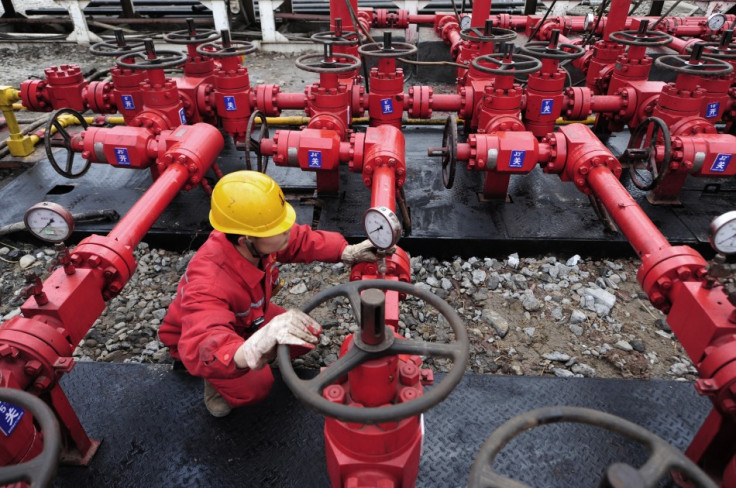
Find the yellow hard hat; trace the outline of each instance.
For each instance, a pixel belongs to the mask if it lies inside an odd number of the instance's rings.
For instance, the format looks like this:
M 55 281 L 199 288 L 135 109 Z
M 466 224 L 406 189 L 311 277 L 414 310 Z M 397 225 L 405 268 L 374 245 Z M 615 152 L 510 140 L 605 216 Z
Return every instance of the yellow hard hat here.
M 286 201 L 282 190 L 272 178 L 260 172 L 243 170 L 230 173 L 218 181 L 212 192 L 209 219 L 213 228 L 224 233 L 260 237 L 270 237 L 287 231 L 294 224 L 296 217 L 293 207 Z

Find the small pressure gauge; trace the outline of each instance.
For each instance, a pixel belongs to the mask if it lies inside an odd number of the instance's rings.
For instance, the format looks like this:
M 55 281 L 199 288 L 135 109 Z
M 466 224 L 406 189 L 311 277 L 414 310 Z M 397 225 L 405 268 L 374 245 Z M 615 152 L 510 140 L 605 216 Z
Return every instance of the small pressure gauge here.
M 587 32 L 591 30 L 592 29 L 594 25 L 595 17 L 593 13 L 590 12 L 585 15 L 584 20 L 584 31 Z
M 401 236 L 402 232 L 401 224 L 398 218 L 391 209 L 382 206 L 369 208 L 364 214 L 363 219 L 364 227 L 367 237 L 376 248 L 384 250 L 390 248 L 396 244 Z
M 736 253 L 736 211 L 729 211 L 714 219 L 711 223 L 709 229 L 709 241 L 713 248 L 718 252 L 725 254 L 729 254 Z
M 726 22 L 726 18 L 724 14 L 720 13 L 714 13 L 708 17 L 707 22 L 707 26 L 710 30 L 714 31 L 718 31 L 724 26 Z
M 58 243 L 67 239 L 71 234 L 74 228 L 74 220 L 71 213 L 65 208 L 57 203 L 49 202 L 41 202 L 32 206 L 25 212 L 24 219 L 25 228 L 35 237 L 46 242 Z
M 462 30 L 466 30 L 471 28 L 471 24 L 472 20 L 470 16 L 466 15 L 460 18 L 460 26 Z

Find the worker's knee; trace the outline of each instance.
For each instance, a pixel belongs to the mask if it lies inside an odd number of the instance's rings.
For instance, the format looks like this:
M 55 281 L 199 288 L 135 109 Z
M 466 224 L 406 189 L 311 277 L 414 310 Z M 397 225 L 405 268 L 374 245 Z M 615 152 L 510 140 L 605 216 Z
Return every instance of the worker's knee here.
M 273 384 L 274 378 L 270 367 L 266 367 L 260 370 L 252 370 L 241 376 L 236 378 L 226 379 L 208 379 L 231 407 L 236 407 L 250 405 L 258 403 L 264 400 L 269 394 Z

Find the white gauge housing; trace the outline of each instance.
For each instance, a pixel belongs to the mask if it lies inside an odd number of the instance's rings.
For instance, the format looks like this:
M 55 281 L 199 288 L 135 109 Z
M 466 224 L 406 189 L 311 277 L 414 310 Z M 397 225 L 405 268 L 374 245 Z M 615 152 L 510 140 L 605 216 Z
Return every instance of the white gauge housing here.
M 714 219 L 711 223 L 709 229 L 709 240 L 711 245 L 717 252 L 725 254 L 731 254 L 736 253 L 736 211 L 729 211 Z
M 595 18 L 594 14 L 589 12 L 585 15 L 584 22 L 584 31 L 586 32 L 590 31 L 593 27 L 595 19 Z
M 465 30 L 470 28 L 471 27 L 471 23 L 472 21 L 471 16 L 465 15 L 460 18 L 460 26 L 462 30 Z
M 47 242 L 58 243 L 67 239 L 71 234 L 74 228 L 74 220 L 71 213 L 65 208 L 57 203 L 49 202 L 40 202 L 30 207 L 24 214 L 24 223 L 26 228 L 34 237 Z
M 396 244 L 401 236 L 402 232 L 401 224 L 398 218 L 391 209 L 382 206 L 369 208 L 363 215 L 363 219 L 364 229 L 368 238 L 375 247 L 379 249 L 385 250 L 390 248 Z
M 720 13 L 714 13 L 708 17 L 707 21 L 707 25 L 709 29 L 715 31 L 720 30 L 724 26 L 726 22 L 726 18 L 724 14 Z

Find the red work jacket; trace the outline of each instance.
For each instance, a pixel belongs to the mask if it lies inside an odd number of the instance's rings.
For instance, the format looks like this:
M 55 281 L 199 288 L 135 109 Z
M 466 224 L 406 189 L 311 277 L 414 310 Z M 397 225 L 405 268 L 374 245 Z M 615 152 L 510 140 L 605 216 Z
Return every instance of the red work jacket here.
M 285 250 L 262 258 L 260 269 L 249 262 L 221 232 L 213 231 L 205 243 L 192 259 L 178 286 L 177 293 L 159 330 L 159 338 L 170 350 L 172 357 L 179 358 L 190 373 L 197 376 L 216 378 L 230 378 L 242 375 L 244 371 L 237 368 L 232 358 L 243 341 L 275 314 L 268 310 L 273 286 L 278 282 L 278 270 L 276 262 L 338 262 L 347 243 L 339 233 L 312 230 L 306 225 L 294 225 L 291 230 L 288 246 Z

